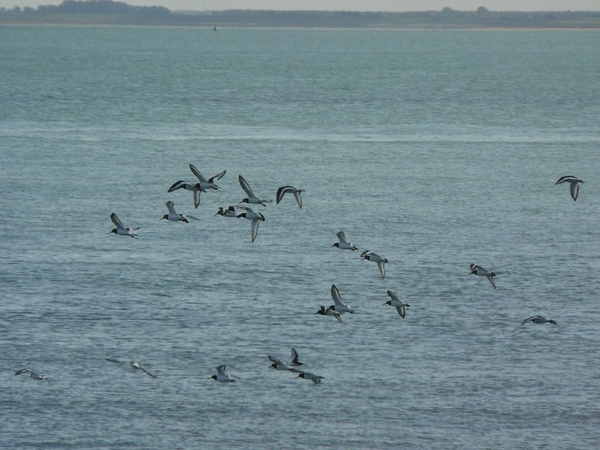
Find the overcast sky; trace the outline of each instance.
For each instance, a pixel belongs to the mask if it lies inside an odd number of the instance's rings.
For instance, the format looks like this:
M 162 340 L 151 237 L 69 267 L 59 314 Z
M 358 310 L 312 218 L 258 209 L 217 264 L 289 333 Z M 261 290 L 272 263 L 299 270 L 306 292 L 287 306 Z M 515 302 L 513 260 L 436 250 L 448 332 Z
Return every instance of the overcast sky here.
M 360 11 L 407 11 L 440 10 L 444 7 L 448 7 L 459 10 L 474 10 L 481 6 L 497 11 L 552 11 L 577 10 L 600 11 L 600 0 L 423 0 L 419 1 L 409 0 L 119 0 L 132 5 L 163 6 L 173 10 L 211 10 L 244 9 L 299 10 L 337 10 Z M 40 5 L 59 4 L 63 0 L 0 0 L 0 7 L 11 8 L 15 6 L 25 6 L 36 7 Z

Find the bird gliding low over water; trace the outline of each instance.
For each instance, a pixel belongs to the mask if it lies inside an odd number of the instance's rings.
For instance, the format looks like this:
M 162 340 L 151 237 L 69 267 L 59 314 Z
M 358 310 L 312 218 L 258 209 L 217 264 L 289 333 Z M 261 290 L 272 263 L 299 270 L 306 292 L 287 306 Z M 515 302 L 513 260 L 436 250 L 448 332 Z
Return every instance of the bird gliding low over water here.
M 247 212 L 239 214 L 235 217 L 240 218 L 244 218 L 251 221 L 251 238 L 253 244 L 257 236 L 258 230 L 259 225 L 261 221 L 265 221 L 265 217 L 260 213 L 254 212 L 251 208 L 247 207 L 238 207 L 238 209 L 242 209 Z
M 226 366 L 224 365 L 220 365 L 216 368 L 217 372 L 217 375 L 214 375 L 210 377 L 212 379 L 218 382 L 236 382 L 236 380 L 231 377 L 227 372 L 226 374 Z
M 276 196 L 276 204 L 278 204 L 283 198 L 286 193 L 292 193 L 300 209 L 302 209 L 302 201 L 301 194 L 304 190 L 296 188 L 292 186 L 283 186 L 278 189 Z
M 562 184 L 566 182 L 570 183 L 570 192 L 573 199 L 575 201 L 577 200 L 579 193 L 580 184 L 584 183 L 584 181 L 574 176 L 567 175 L 569 176 L 564 176 L 558 179 L 555 185 Z
M 328 309 L 336 312 L 342 314 L 347 312 L 351 314 L 355 313 L 354 312 L 350 305 L 345 305 L 342 300 L 340 293 L 338 289 L 335 285 L 331 285 L 331 295 L 334 301 L 334 305 L 331 305 Z
M 346 250 L 350 250 L 354 251 L 359 249 L 355 246 L 355 245 L 347 241 L 344 231 L 340 231 L 335 235 L 338 237 L 339 241 L 338 243 L 334 243 L 331 247 L 336 247 L 340 249 Z
M 179 214 L 175 210 L 173 201 L 166 202 L 166 206 L 168 210 L 168 214 L 164 215 L 160 220 L 165 220 L 177 222 L 178 221 L 189 223 L 189 220 L 198 220 L 195 216 Z
M 245 192 L 249 196 L 240 201 L 240 203 L 256 204 L 260 204 L 266 207 L 268 203 L 272 201 L 270 200 L 261 199 L 256 196 L 251 188 L 245 179 L 240 174 L 238 178 L 241 187 Z
M 529 322 L 533 323 L 538 324 L 548 323 L 556 325 L 557 323 L 556 321 L 549 319 L 547 319 L 543 317 L 538 315 L 539 316 L 532 316 L 524 320 L 521 324 L 522 325 Z
M 470 264 L 470 274 L 473 274 L 479 276 L 484 276 L 488 279 L 492 286 L 496 289 L 495 281 L 494 278 L 496 274 L 492 272 L 490 272 L 478 265 L 474 264 Z
M 110 218 L 113 223 L 117 228 L 110 231 L 109 234 L 113 233 L 117 235 L 128 236 L 133 238 L 137 238 L 137 235 L 132 232 L 137 229 L 138 231 L 139 227 L 135 228 L 128 228 L 124 227 L 122 223 L 115 213 L 111 213 Z
M 384 280 L 386 272 L 385 269 L 385 264 L 390 262 L 387 259 L 382 257 L 375 253 L 368 250 L 366 250 L 360 255 L 361 259 L 376 262 L 380 272 L 382 280 L 383 278 Z
M 387 295 L 392 299 L 383 304 L 392 306 L 396 308 L 400 317 L 405 318 L 406 311 L 405 308 L 411 306 L 407 304 L 402 302 L 396 294 L 389 290 L 388 289 L 387 294 Z

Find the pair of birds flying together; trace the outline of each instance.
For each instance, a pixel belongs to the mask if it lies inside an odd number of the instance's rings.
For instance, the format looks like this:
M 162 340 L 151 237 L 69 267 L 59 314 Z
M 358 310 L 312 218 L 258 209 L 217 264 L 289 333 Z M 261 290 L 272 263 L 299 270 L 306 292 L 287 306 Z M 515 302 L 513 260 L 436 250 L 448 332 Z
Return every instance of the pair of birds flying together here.
M 247 181 L 243 177 L 241 174 L 238 177 L 239 184 L 247 195 L 247 197 L 241 200 L 240 203 L 255 204 L 260 204 L 265 207 L 273 200 L 260 199 L 254 192 Z M 288 185 L 278 188 L 276 195 L 276 204 L 279 204 L 282 200 L 286 193 L 292 194 L 294 197 L 300 209 L 302 209 L 302 201 L 301 194 L 304 190 Z
M 25 373 L 29 373 L 31 378 L 35 380 L 42 381 L 46 381 L 51 384 L 51 383 L 47 376 L 39 374 L 32 370 L 27 368 L 25 368 L 18 371 L 13 375 L 17 376 Z
M 137 238 L 139 236 L 133 232 L 139 229 L 139 227 L 133 228 L 129 228 L 124 226 L 118 217 L 114 212 L 109 216 L 116 228 L 112 230 L 107 234 L 113 234 L 124 236 L 128 236 L 133 238 Z M 165 203 L 168 210 L 168 214 L 166 214 L 159 220 L 178 221 L 189 223 L 190 220 L 200 220 L 195 217 L 191 215 L 186 215 L 177 213 L 175 209 L 174 204 L 171 200 Z
M 296 367 L 304 365 L 303 363 L 299 361 L 299 356 L 297 352 L 294 348 L 291 348 L 291 361 L 286 364 L 284 363 L 278 358 L 268 355 L 268 359 L 274 363 L 269 367 L 278 370 L 299 370 L 297 369 L 292 369 L 291 365 L 292 366 Z
M 360 254 L 361 260 L 366 260 L 371 261 L 377 263 L 382 279 L 386 278 L 385 277 L 385 264 L 390 262 L 387 259 L 375 253 L 368 250 L 366 250 Z M 354 251 L 359 249 L 355 245 L 348 241 L 343 231 L 339 231 L 336 235 L 338 238 L 339 242 L 333 244 L 331 247 L 335 247 L 339 249 L 345 250 L 349 250 Z
M 470 267 L 471 271 L 470 273 L 479 276 L 485 276 L 490 282 L 496 290 L 495 280 L 494 282 L 495 273 L 488 271 L 480 266 L 471 263 Z M 524 320 L 521 324 L 522 325 L 530 322 L 538 324 L 546 323 L 557 324 L 554 320 L 550 320 L 538 315 L 530 317 Z
M 351 306 L 347 305 L 343 303 L 341 295 L 337 287 L 332 283 L 331 290 L 331 295 L 334 301 L 334 305 L 328 307 L 322 306 L 320 308 L 314 315 L 332 316 L 336 318 L 340 323 L 344 323 L 341 317 L 341 314 L 346 313 L 354 314 L 354 311 Z
M 47 376 L 39 374 L 31 369 L 26 368 L 18 371 L 13 375 L 20 375 L 25 373 L 29 373 L 31 378 L 37 380 L 44 380 L 51 384 Z M 149 372 L 139 363 L 134 361 L 129 361 L 130 364 L 133 369 L 140 370 L 147 374 L 149 376 L 153 378 L 158 378 Z M 106 361 L 119 364 L 126 363 L 126 361 L 122 361 L 114 359 L 109 358 L 105 358 Z
M 263 214 L 259 212 L 255 212 L 252 208 L 244 206 L 236 205 L 238 206 L 230 206 L 226 209 L 221 207 L 215 215 L 220 215 L 224 217 L 243 218 L 251 221 L 251 240 L 253 244 L 257 236 L 259 224 L 266 220 Z
M 323 306 L 313 315 L 334 316 L 341 324 L 343 322 L 341 315 L 345 313 L 353 314 L 355 312 L 350 305 L 344 304 L 340 293 L 337 287 L 332 284 L 331 289 L 331 295 L 335 304 L 328 307 Z M 405 318 L 406 312 L 406 307 L 410 306 L 409 304 L 402 302 L 396 294 L 389 290 L 388 289 L 387 294 L 391 299 L 383 304 L 395 307 L 400 317 Z
M 182 180 L 175 182 L 168 190 L 169 193 L 179 189 L 189 190 L 193 192 L 194 202 L 195 209 L 200 205 L 201 193 L 205 192 L 209 189 L 216 190 L 221 189 L 215 183 L 222 178 L 226 174 L 226 170 L 212 177 L 207 180 L 193 164 L 189 164 L 190 169 L 194 175 L 198 178 L 199 182 L 197 183 L 192 183 Z
M 298 378 L 308 379 L 312 381 L 316 384 L 320 383 L 324 377 L 315 374 L 310 372 L 306 372 L 298 368 L 296 368 L 305 364 L 299 362 L 298 358 L 298 354 L 293 347 L 291 350 L 292 361 L 288 363 L 283 363 L 279 358 L 268 355 L 268 359 L 273 363 L 270 367 L 276 370 L 286 370 L 295 373 L 299 373 Z

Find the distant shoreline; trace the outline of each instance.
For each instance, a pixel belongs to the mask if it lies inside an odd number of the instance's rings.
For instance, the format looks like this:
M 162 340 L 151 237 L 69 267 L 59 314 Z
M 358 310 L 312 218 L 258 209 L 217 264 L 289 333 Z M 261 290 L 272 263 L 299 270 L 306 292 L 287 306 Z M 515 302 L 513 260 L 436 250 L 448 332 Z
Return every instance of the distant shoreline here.
M 600 12 L 573 11 L 553 12 L 521 12 L 459 11 L 449 10 L 402 13 L 330 11 L 274 11 L 236 10 L 201 12 L 172 12 L 165 8 L 157 13 L 99 13 L 41 12 L 30 8 L 22 10 L 0 10 L 0 25 L 67 25 L 90 26 L 102 25 L 119 26 L 152 26 L 214 28 L 315 29 L 418 30 L 600 30 Z
M 600 32 L 600 27 L 494 27 L 470 27 L 472 28 L 460 27 L 326 27 L 256 26 L 223 26 L 219 25 L 217 31 L 223 31 L 236 29 L 243 30 L 284 30 L 347 31 L 436 31 L 442 32 L 459 31 L 471 31 L 475 32 L 496 31 L 530 31 L 541 32 L 546 31 L 550 32 L 554 31 L 577 32 Z M 75 27 L 108 28 L 118 27 L 127 28 L 191 28 L 214 31 L 214 27 L 207 25 L 180 25 L 158 24 L 137 24 L 133 23 L 129 24 L 99 23 L 41 23 L 7 22 L 0 20 L 0 28 L 5 27 Z

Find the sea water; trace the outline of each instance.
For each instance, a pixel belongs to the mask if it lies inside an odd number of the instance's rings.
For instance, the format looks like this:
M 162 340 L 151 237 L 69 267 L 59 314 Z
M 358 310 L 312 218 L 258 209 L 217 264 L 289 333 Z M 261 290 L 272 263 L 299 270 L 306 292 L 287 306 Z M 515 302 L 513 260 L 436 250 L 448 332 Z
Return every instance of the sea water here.
M 583 31 L 430 31 L 231 29 L 5 26 L 0 28 L 0 447 L 8 449 L 373 448 L 549 448 L 592 448 L 600 446 L 600 303 L 600 186 L 600 33 Z M 274 199 L 278 186 L 304 188 L 302 210 L 288 193 L 280 204 L 251 205 L 265 216 L 253 244 L 248 220 L 214 216 L 218 208 L 236 204 L 246 196 L 237 180 L 241 173 L 260 198 Z M 189 165 L 193 163 L 207 178 L 227 169 L 219 190 L 203 193 L 196 211 L 190 191 L 166 191 L 177 180 L 196 182 Z M 325 377 L 319 385 L 269 367 L 268 354 L 287 361 L 294 346 L 306 370 Z M 313 313 L 330 304 L 332 283 L 356 313 L 343 315 L 344 324 Z M 112 211 L 129 227 L 140 227 L 138 240 L 110 234 Z M 199 218 L 187 224 L 161 221 L 169 199 L 181 213 Z M 567 185 L 553 185 L 564 174 L 585 180 L 575 203 Z M 389 289 L 410 305 L 403 320 L 386 302 Z M 375 263 L 359 259 L 365 249 L 389 259 L 383 280 Z M 340 229 L 360 249 L 356 253 L 331 248 Z M 468 276 L 471 262 L 496 273 L 496 291 L 484 277 Z M 209 379 L 223 363 L 238 382 L 217 383 Z M 48 376 L 52 384 L 13 374 L 26 367 Z M 519 324 L 537 314 L 557 321 L 558 325 Z M 127 361 L 139 361 L 156 379 L 130 367 Z

